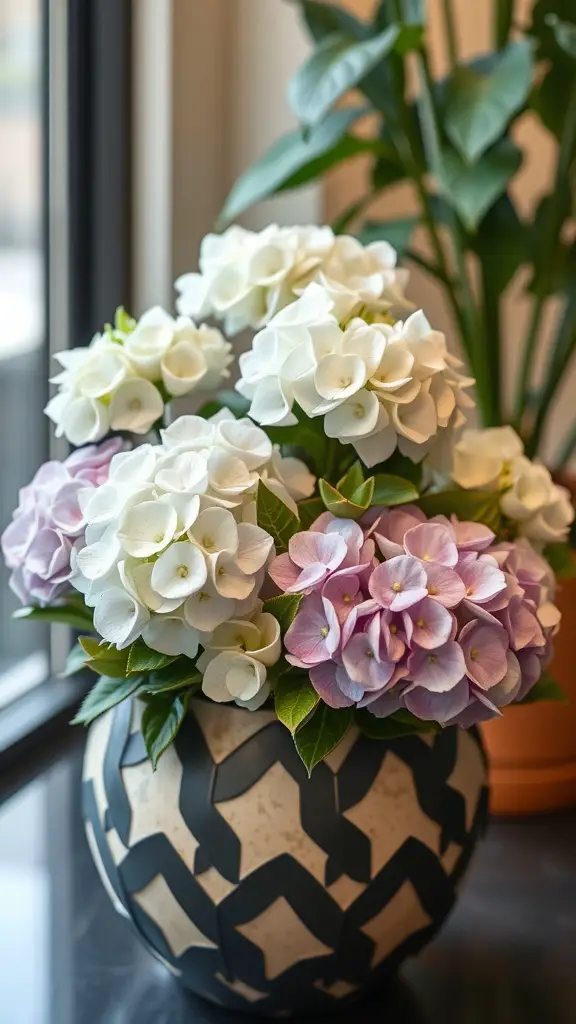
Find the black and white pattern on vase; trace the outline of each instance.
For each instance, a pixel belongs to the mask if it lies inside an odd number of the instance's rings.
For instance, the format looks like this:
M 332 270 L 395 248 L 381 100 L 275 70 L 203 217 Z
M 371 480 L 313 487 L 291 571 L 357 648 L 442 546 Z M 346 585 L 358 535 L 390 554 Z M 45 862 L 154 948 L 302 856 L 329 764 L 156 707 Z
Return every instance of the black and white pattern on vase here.
M 196 699 L 177 738 L 153 773 L 138 728 L 142 705 L 125 702 L 93 724 L 89 733 L 84 766 L 84 809 L 87 834 L 97 867 L 117 909 L 129 919 L 150 951 L 197 994 L 224 1006 L 280 1017 L 293 1013 L 328 1011 L 373 989 L 432 938 L 452 907 L 459 882 L 487 816 L 486 765 L 478 734 L 451 728 L 434 735 L 375 742 L 353 730 L 309 780 L 288 732 L 269 711 L 249 712 Z

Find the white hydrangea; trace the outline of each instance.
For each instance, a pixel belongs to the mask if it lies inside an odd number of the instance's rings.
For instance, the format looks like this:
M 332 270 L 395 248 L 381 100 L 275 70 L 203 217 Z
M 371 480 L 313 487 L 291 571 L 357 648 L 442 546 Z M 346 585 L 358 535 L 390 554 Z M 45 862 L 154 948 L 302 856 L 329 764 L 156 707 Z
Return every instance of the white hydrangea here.
M 311 280 L 321 283 L 333 300 L 335 317 L 341 322 L 367 307 L 374 314 L 388 310 L 393 305 L 407 306 L 404 294 L 409 272 L 396 268 L 397 254 L 391 245 L 384 241 L 365 246 L 351 236 L 335 236 L 329 227 L 280 227 L 272 225 L 258 233 L 234 225 L 221 235 L 208 234 L 202 242 L 199 261 L 200 273 L 186 273 L 175 282 L 178 291 L 177 308 L 181 314 L 196 317 L 213 315 L 224 322 L 226 334 L 231 335 L 247 327 L 261 328 L 280 310 L 295 300 Z
M 129 333 L 117 331 L 96 335 L 89 346 L 63 351 L 55 356 L 63 369 L 52 381 L 60 388 L 44 410 L 55 423 L 57 436 L 63 435 L 76 446 L 102 439 L 110 430 L 122 430 L 144 435 L 163 414 L 165 396 L 176 397 L 198 390 L 213 390 L 229 374 L 227 367 L 232 360 L 230 344 L 218 330 L 204 325 L 199 327 L 187 317 L 174 319 L 158 306 L 144 314 Z
M 296 402 L 309 417 L 323 416 L 326 435 L 345 444 L 352 444 L 368 468 L 389 458 L 397 447 L 415 461 L 420 461 L 441 433 L 464 422 L 462 407 L 474 405 L 464 389 L 474 383 L 459 372 L 460 363 L 447 352 L 444 335 L 433 330 L 420 310 L 403 322 L 370 324 L 357 317 L 341 328 L 335 316 L 333 300 L 324 288 L 312 282 L 299 299 L 275 315 L 267 326 L 255 336 L 251 350 L 240 357 L 241 378 L 235 387 L 251 402 L 249 415 L 261 425 L 290 425 L 297 421 L 292 409 Z
M 256 489 L 262 478 L 294 507 L 294 499 L 311 495 L 316 481 L 297 459 L 283 460 L 262 430 L 249 420 L 236 421 L 227 409 L 207 421 L 197 416 L 182 416 L 164 431 L 161 445 L 146 444 L 112 458 L 108 482 L 83 496 L 82 509 L 87 524 L 84 541 L 74 553 L 72 583 L 94 610 L 94 626 L 103 639 L 123 650 L 141 635 L 151 649 L 167 654 L 196 657 L 200 645 L 207 646 L 215 630 L 231 619 L 245 618 L 260 608 L 258 601 L 267 562 L 274 553 L 272 537 L 256 524 Z
M 503 514 L 518 524 L 518 532 L 537 546 L 566 540 L 569 528 L 575 516 L 569 491 L 565 488 L 555 484 L 548 469 L 540 463 L 529 460 L 524 454 L 523 443 L 511 426 L 497 428 L 465 430 L 454 449 L 453 478 L 461 487 L 504 491 L 500 503 Z
M 281 655 L 281 644 L 280 625 L 273 615 L 262 612 L 261 601 L 249 620 L 232 619 L 215 629 L 209 644 L 198 660 L 197 667 L 203 672 L 202 691 L 215 702 L 229 702 L 233 700 L 240 706 L 255 710 L 262 706 L 269 694 L 271 689 L 267 679 L 267 669 L 276 664 Z

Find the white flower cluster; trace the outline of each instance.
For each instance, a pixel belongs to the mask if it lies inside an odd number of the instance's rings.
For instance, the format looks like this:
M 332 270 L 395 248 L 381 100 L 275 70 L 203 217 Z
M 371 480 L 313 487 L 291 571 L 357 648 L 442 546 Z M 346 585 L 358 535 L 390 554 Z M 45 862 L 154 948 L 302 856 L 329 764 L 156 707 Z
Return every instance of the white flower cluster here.
M 325 435 L 352 444 L 367 467 L 388 459 L 397 448 L 416 462 L 423 458 L 439 434 L 449 428 L 460 427 L 464 421 L 462 408 L 474 405 L 464 389 L 474 383 L 459 372 L 460 362 L 448 353 L 444 335 L 432 329 L 420 310 L 403 322 L 370 324 L 359 318 L 352 319 L 345 328 L 339 326 L 331 296 L 319 284 L 311 283 L 299 299 L 275 315 L 266 328 L 255 336 L 251 350 L 240 357 L 241 378 L 235 387 L 251 402 L 249 415 L 261 425 L 288 425 L 297 422 L 292 410 L 295 401 L 309 417 L 324 416 Z
M 182 317 L 175 319 L 157 306 L 144 314 L 130 332 L 110 331 L 96 335 L 89 346 L 64 351 L 55 355 L 64 370 L 52 380 L 60 388 L 44 410 L 57 425 L 56 436 L 64 435 L 75 446 L 100 440 L 111 430 L 145 434 L 164 413 L 164 396 L 178 397 L 196 390 L 212 390 L 229 374 L 227 368 L 232 359 L 230 346 L 219 330 L 202 325 L 198 328 L 192 320 Z
M 565 488 L 555 484 L 547 468 L 538 462 L 533 462 L 525 456 L 522 441 L 511 427 L 465 430 L 455 447 L 452 477 L 463 488 L 476 488 L 490 491 L 504 490 L 500 503 L 503 514 L 518 524 L 518 532 L 537 546 L 566 540 L 569 527 L 575 516 L 569 491 Z
M 82 510 L 87 524 L 84 541 L 79 543 L 72 561 L 72 583 L 94 610 L 94 627 L 104 640 L 123 650 L 140 635 L 151 649 L 170 655 L 196 656 L 200 644 L 207 646 L 215 629 L 231 619 L 243 618 L 259 610 L 258 598 L 268 560 L 274 553 L 272 536 L 256 525 L 256 490 L 260 479 L 293 506 L 294 498 L 311 495 L 316 481 L 297 459 L 281 459 L 264 432 L 248 420 L 237 420 L 225 410 L 208 420 L 195 416 L 182 416 L 163 432 L 162 445 L 145 444 L 112 457 L 108 482 L 86 494 Z
M 271 689 L 267 679 L 267 669 L 275 664 L 280 658 L 282 648 L 280 626 L 274 615 L 262 612 L 261 602 L 249 620 L 233 619 L 215 629 L 209 644 L 197 661 L 197 668 L 203 673 L 202 690 L 208 697 L 217 702 L 229 702 L 233 700 L 240 706 L 255 710 L 262 706 L 269 694 Z
M 295 300 L 311 280 L 321 283 L 333 300 L 336 319 L 341 322 L 367 308 L 375 315 L 395 306 L 407 306 L 404 294 L 409 272 L 396 267 L 397 253 L 385 240 L 364 246 L 352 236 L 335 236 L 329 227 L 281 227 L 271 225 L 258 234 L 234 225 L 221 235 L 208 234 L 202 242 L 199 261 L 200 273 L 186 273 L 175 282 L 179 294 L 177 305 L 180 314 L 195 317 L 213 315 L 224 322 L 226 334 L 231 335 L 247 327 L 261 328 L 280 310 Z

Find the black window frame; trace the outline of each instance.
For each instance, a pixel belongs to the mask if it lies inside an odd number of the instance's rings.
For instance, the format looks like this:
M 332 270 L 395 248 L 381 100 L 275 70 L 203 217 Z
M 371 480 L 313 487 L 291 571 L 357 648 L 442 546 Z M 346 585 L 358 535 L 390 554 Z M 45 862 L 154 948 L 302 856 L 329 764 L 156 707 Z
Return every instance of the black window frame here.
M 62 333 L 71 347 L 88 344 L 94 333 L 112 318 L 117 305 L 131 306 L 131 247 L 132 31 L 132 0 L 66 0 L 65 19 L 66 38 L 59 41 L 65 53 L 65 68 L 58 68 L 65 84 L 66 107 L 62 151 L 55 154 L 49 126 L 55 57 L 50 26 L 50 0 L 43 0 L 43 79 L 42 102 L 43 124 L 43 246 L 45 257 L 45 301 L 47 329 L 46 372 L 48 376 L 50 352 L 63 348 L 62 339 L 53 337 L 52 297 L 60 284 L 67 297 L 63 314 Z M 40 748 L 54 742 L 55 733 L 66 728 L 90 682 L 90 672 L 67 679 L 50 678 L 5 707 L 0 715 L 0 772 L 4 772 L 35 756 Z M 65 210 L 54 210 L 50 177 L 58 166 L 66 178 Z M 65 214 L 64 234 L 66 258 L 55 266 L 53 241 L 54 219 Z

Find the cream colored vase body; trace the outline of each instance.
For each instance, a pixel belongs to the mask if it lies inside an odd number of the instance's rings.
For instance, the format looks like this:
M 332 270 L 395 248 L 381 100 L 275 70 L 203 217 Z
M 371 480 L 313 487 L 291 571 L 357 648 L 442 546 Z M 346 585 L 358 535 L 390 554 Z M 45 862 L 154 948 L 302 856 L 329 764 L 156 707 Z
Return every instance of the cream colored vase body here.
M 487 795 L 485 761 L 478 735 L 450 728 L 433 737 L 375 741 L 352 732 L 309 780 L 286 730 L 269 711 L 254 712 L 195 700 L 176 741 L 153 772 L 137 728 L 142 707 L 125 702 L 91 726 L 85 758 L 84 807 L 87 834 L 95 862 L 118 911 L 130 920 L 145 944 L 190 990 L 228 1007 L 274 1016 L 328 1011 L 375 988 L 408 956 L 416 954 L 437 930 L 455 902 L 455 890 L 486 820 Z

